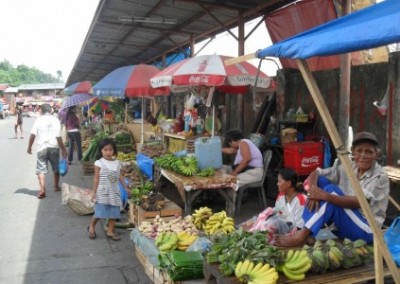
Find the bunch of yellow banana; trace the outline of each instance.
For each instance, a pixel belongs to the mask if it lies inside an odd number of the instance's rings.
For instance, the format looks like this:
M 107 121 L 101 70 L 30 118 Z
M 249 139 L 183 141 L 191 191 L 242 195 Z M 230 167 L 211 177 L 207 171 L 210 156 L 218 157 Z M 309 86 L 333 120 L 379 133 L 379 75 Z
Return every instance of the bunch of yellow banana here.
M 203 230 L 205 225 L 207 221 L 213 214 L 212 210 L 210 208 L 206 207 L 200 207 L 200 208 L 195 210 L 195 211 L 192 215 L 193 219 L 193 223 L 198 230 Z
M 206 233 L 210 235 L 217 233 L 221 233 L 228 234 L 234 231 L 235 230 L 233 218 L 227 216 L 225 211 L 223 209 L 223 211 L 213 214 L 207 221 L 203 228 Z
M 235 268 L 235 275 L 241 283 L 258 284 L 265 284 L 276 283 L 279 277 L 279 275 L 275 268 L 270 266 L 269 264 L 251 262 L 250 260 L 246 259 L 246 260 L 238 262 Z
M 160 254 L 164 254 L 170 251 L 175 250 L 178 246 L 178 237 L 176 233 L 168 232 L 163 232 L 158 234 L 155 240 L 155 244 L 158 248 L 160 252 Z
M 198 238 L 197 234 L 192 234 L 185 231 L 183 231 L 178 233 L 177 232 L 178 240 L 178 250 L 185 251 L 186 251 L 191 244 Z
M 308 256 L 306 250 L 289 250 L 286 257 L 285 261 L 282 265 L 278 267 L 278 270 L 282 272 L 288 279 L 298 281 L 305 279 L 305 274 L 311 269 L 312 263 L 311 259 Z

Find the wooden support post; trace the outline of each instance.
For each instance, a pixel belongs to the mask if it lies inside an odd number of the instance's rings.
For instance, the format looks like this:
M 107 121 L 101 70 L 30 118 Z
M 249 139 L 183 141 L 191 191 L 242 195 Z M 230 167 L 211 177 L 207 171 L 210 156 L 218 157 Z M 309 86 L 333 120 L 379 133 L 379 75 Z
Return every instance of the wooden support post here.
M 337 129 L 331 116 L 324 100 L 313 76 L 306 61 L 304 60 L 296 59 L 297 63 L 313 99 L 318 109 L 320 115 L 327 129 L 335 149 L 339 149 L 337 153 L 341 161 L 345 171 L 356 194 L 356 196 L 360 204 L 362 210 L 371 228 L 374 235 L 374 239 L 375 243 L 382 254 L 391 273 L 395 283 L 400 283 L 400 274 L 398 269 L 392 258 L 392 257 L 383 239 L 383 235 L 381 230 L 377 225 L 368 203 L 363 193 L 362 189 L 351 165 L 351 163 L 346 150 L 342 142 Z M 379 255 L 375 254 L 375 258 L 379 258 Z M 380 260 L 375 260 L 376 264 Z
M 375 275 L 375 284 L 384 284 L 384 279 L 383 264 L 383 260 L 382 255 L 380 251 L 379 247 L 374 241 L 374 257 Z

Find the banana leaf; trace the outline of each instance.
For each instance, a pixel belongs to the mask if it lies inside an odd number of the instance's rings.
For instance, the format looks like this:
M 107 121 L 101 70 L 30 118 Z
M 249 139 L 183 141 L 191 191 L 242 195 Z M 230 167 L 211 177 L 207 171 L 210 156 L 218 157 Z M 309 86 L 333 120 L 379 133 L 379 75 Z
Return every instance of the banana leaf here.
M 203 269 L 203 255 L 199 252 L 191 252 L 173 251 L 166 254 L 158 256 L 159 264 L 160 268 L 167 273 L 171 280 L 175 281 L 179 281 L 204 278 Z

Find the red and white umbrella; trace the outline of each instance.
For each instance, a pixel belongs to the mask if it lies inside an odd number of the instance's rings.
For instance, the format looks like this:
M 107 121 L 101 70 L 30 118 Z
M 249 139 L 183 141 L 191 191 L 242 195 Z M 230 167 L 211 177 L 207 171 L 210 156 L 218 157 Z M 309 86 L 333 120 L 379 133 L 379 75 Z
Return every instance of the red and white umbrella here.
M 194 86 L 199 86 L 214 87 L 228 93 L 245 93 L 248 85 L 254 86 L 258 72 L 257 88 L 268 88 L 273 80 L 264 73 L 260 71 L 253 65 L 247 62 L 242 62 L 230 65 L 226 65 L 224 62 L 231 57 L 219 55 L 203 55 L 196 57 L 185 59 L 170 66 L 161 71 L 156 75 L 152 77 L 150 81 L 153 88 L 170 87 L 173 92 L 185 91 Z
M 92 87 L 92 83 L 89 81 L 80 81 L 82 82 L 77 82 L 70 85 L 64 89 L 64 93 L 68 95 L 79 94 L 89 94 L 93 91 L 91 91 Z

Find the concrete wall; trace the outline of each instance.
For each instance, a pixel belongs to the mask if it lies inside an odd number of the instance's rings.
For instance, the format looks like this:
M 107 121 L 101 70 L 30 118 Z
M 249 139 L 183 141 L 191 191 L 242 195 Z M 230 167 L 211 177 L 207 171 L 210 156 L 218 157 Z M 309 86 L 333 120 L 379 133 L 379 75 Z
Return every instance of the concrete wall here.
M 350 124 L 353 128 L 354 133 L 363 130 L 375 133 L 380 142 L 380 146 L 384 157 L 383 161 L 389 165 L 396 164 L 398 159 L 400 159 L 400 112 L 398 111 L 400 104 L 400 52 L 396 52 L 390 54 L 388 63 L 378 63 L 353 67 L 351 71 L 350 112 Z M 306 113 L 310 112 L 315 106 L 311 96 L 300 73 L 296 70 L 280 70 L 277 77 L 278 83 L 277 99 L 278 103 L 277 114 L 279 119 L 284 119 L 284 114 L 291 108 L 297 109 L 300 105 Z M 315 78 L 334 121 L 338 123 L 339 107 L 339 69 L 335 70 L 314 72 Z M 389 91 L 389 107 L 386 116 L 382 116 L 373 104 L 374 101 L 381 101 L 386 91 Z M 315 131 L 315 136 L 327 136 L 328 134 L 322 121 L 317 114 L 317 124 Z

